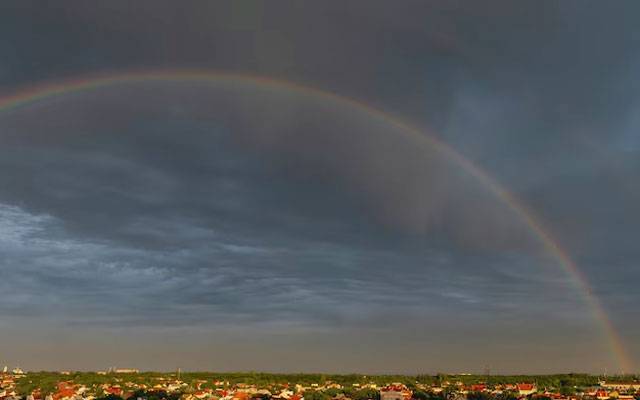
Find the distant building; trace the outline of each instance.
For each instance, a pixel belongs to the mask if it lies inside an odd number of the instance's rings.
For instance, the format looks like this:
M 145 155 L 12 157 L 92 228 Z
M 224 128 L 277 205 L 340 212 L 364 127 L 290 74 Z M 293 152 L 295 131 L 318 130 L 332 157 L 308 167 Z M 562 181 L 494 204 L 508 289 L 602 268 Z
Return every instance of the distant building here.
M 123 368 L 114 368 L 113 371 L 114 373 L 123 374 L 135 374 L 139 373 L 139 370 L 137 369 Z
M 401 391 L 381 391 L 380 394 L 380 399 L 383 400 L 405 400 L 405 397 Z
M 487 388 L 486 384 L 472 384 L 470 387 L 470 391 L 477 392 L 481 392 L 486 390 Z
M 526 396 L 537 392 L 537 388 L 535 384 L 527 383 L 516 384 L 518 392 L 520 396 Z
M 632 390 L 636 390 L 634 391 L 640 390 L 640 382 L 609 382 L 601 381 L 600 386 L 606 389 L 615 390 L 621 390 L 625 391 Z
M 404 385 L 400 383 L 393 383 L 380 389 L 380 400 L 410 400 L 412 396 L 412 392 Z

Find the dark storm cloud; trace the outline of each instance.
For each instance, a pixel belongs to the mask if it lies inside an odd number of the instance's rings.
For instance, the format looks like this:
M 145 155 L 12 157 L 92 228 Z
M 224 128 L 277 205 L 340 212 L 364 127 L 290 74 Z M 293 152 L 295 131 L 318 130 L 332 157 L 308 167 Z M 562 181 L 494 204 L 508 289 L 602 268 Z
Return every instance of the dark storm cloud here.
M 381 330 L 390 315 L 407 323 L 438 315 L 445 320 L 450 306 L 485 315 L 501 311 L 503 323 L 513 323 L 523 306 L 530 315 L 542 313 L 548 318 L 564 319 L 576 310 L 572 300 L 565 309 L 555 304 L 567 302 L 564 292 L 527 305 L 514 299 L 554 287 L 570 291 L 563 282 L 539 280 L 531 271 L 534 259 L 551 269 L 555 262 L 543 259 L 525 226 L 494 196 L 440 154 L 384 122 L 310 98 L 279 91 L 164 83 L 128 84 L 53 100 L 7 114 L 1 126 L 6 138 L 2 156 L 3 178 L 6 230 L 11 234 L 4 263 L 9 301 L 3 310 L 5 317 L 17 318 L 25 314 L 85 327 L 229 326 L 288 331 L 293 328 Z M 553 303 L 556 316 L 549 315 L 548 304 Z M 37 292 L 38 297 L 20 295 Z
M 204 220 L 207 213 L 217 215 L 231 210 L 243 214 L 253 228 L 283 221 L 306 231 L 306 216 L 336 218 L 336 213 L 373 221 L 409 234 L 423 234 L 435 230 L 474 245 L 514 247 L 518 241 L 528 245 L 531 240 L 523 224 L 494 193 L 475 182 L 466 171 L 432 145 L 413 138 L 406 132 L 381 118 L 339 103 L 280 89 L 258 88 L 252 85 L 223 84 L 221 88 L 204 84 L 138 84 L 128 88 L 118 87 L 75 96 L 70 102 L 56 101 L 39 107 L 37 120 L 30 118 L 31 109 L 17 111 L 5 119 L 7 167 L 17 163 L 30 178 L 19 177 L 19 171 L 7 177 L 7 184 L 23 191 L 39 190 L 48 207 L 56 203 L 69 210 L 69 202 L 80 201 L 82 206 L 72 207 L 73 212 L 87 213 L 90 207 L 106 211 L 86 214 L 82 218 L 121 216 L 126 220 L 152 206 L 156 212 L 195 213 L 194 218 Z M 135 169 L 142 173 L 135 175 L 128 172 Z M 40 182 L 32 188 L 27 182 Z
M 153 333 L 165 326 L 186 328 L 195 345 L 222 343 L 239 350 L 232 337 L 249 328 L 268 336 L 243 332 L 243 339 L 265 369 L 288 369 L 283 364 L 268 368 L 273 355 L 256 344 L 261 338 L 301 365 L 292 369 L 330 369 L 336 364 L 308 344 L 319 343 L 348 370 L 373 363 L 365 347 L 381 348 L 400 331 L 402 339 L 381 357 L 419 371 L 426 356 L 477 369 L 474 359 L 516 350 L 541 353 L 541 345 L 566 347 L 566 368 L 599 370 L 606 361 L 586 350 L 603 345 L 587 334 L 572 348 L 566 339 L 594 325 L 570 282 L 517 218 L 494 196 L 448 159 L 373 117 L 297 95 L 238 87 L 212 89 L 195 85 L 152 84 L 124 86 L 49 100 L 0 117 L 0 258 L 3 328 L 30 325 L 33 330 L 73 336 L 87 350 L 97 343 L 56 323 L 110 332 L 129 328 L 125 347 L 134 353 L 147 334 L 155 344 L 167 340 L 193 358 L 194 368 L 212 366 L 172 333 Z M 639 59 L 636 3 L 545 2 L 408 2 L 274 3 L 250 2 L 126 2 L 92 3 L 68 1 L 52 6 L 22 1 L 4 4 L 0 19 L 0 82 L 7 92 L 35 82 L 101 71 L 187 67 L 236 71 L 294 80 L 362 99 L 435 131 L 437 135 L 493 174 L 529 206 L 584 270 L 616 322 L 629 321 L 637 300 L 630 282 L 637 280 L 638 189 L 638 90 L 635 77 Z M 471 329 L 499 339 L 465 356 L 455 346 L 475 340 L 462 333 Z M 540 334 L 530 321 L 544 321 L 558 332 Z M 503 367 L 527 369 L 519 361 L 492 359 Z M 220 368 L 250 368 L 228 356 Z M 631 338 L 639 327 L 626 322 L 621 335 Z M 166 366 L 171 355 L 153 359 Z M 34 332 L 31 343 L 47 343 Z M 549 369 L 540 358 L 533 369 Z M 51 365 L 33 356 L 32 365 Z M 523 325 L 528 333 L 509 335 Z

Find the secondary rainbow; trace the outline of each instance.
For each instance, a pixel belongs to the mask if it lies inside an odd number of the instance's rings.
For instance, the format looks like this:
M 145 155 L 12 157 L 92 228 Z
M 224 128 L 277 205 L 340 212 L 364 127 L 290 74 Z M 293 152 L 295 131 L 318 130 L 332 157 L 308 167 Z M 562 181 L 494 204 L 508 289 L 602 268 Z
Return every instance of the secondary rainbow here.
M 94 90 L 112 85 L 150 81 L 200 82 L 204 84 L 236 83 L 244 85 L 290 91 L 334 103 L 368 115 L 397 128 L 413 139 L 427 144 L 435 148 L 492 191 L 514 214 L 518 216 L 549 253 L 555 258 L 581 294 L 600 327 L 615 360 L 621 370 L 631 372 L 632 363 L 628 357 L 621 339 L 606 313 L 601 303 L 593 293 L 590 285 L 584 275 L 569 255 L 542 225 L 530 210 L 486 172 L 445 143 L 435 137 L 404 122 L 400 118 L 357 100 L 319 89 L 287 81 L 251 75 L 204 70 L 154 70 L 119 73 L 110 75 L 95 75 L 33 86 L 5 97 L 0 97 L 0 114 L 35 103 L 42 100 L 61 95 Z

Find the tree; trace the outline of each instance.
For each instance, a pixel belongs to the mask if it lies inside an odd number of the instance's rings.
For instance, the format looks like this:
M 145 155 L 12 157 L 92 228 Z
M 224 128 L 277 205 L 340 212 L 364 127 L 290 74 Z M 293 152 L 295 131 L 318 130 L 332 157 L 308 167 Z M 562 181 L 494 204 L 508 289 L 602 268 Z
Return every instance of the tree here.
M 492 396 L 490 394 L 483 392 L 473 391 L 471 391 L 467 393 L 467 399 L 470 400 L 493 400 Z
M 331 397 L 327 394 L 323 392 L 319 391 L 306 391 L 305 390 L 304 395 L 305 400 L 329 400 Z
M 518 398 L 518 396 L 516 392 L 512 391 L 503 391 L 503 392 L 499 394 L 496 396 L 496 400 L 517 400 Z
M 417 390 L 413 392 L 413 399 L 420 400 L 431 400 L 431 398 L 429 394 L 423 391 Z
M 558 391 L 564 396 L 570 396 L 575 394 L 576 393 L 576 389 L 574 387 L 570 386 L 561 386 L 560 390 Z
M 380 396 L 379 392 L 377 390 L 371 389 L 363 389 L 354 393 L 352 398 L 355 400 L 368 400 L 370 399 L 375 400 L 379 400 Z
M 114 394 L 108 394 L 108 395 L 101 397 L 99 397 L 95 400 L 123 400 L 122 397 L 119 396 Z

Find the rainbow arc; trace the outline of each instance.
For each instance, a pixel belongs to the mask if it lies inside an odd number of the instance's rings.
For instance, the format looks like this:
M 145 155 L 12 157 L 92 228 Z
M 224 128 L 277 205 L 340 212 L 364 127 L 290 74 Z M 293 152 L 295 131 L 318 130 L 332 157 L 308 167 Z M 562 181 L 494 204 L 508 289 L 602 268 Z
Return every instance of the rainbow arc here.
M 329 102 L 378 119 L 396 128 L 412 139 L 428 145 L 436 150 L 462 168 L 486 187 L 526 225 L 532 234 L 555 259 L 567 275 L 591 311 L 603 334 L 619 368 L 623 371 L 631 371 L 632 364 L 626 353 L 623 342 L 598 298 L 593 294 L 590 284 L 576 263 L 529 209 L 485 171 L 444 142 L 436 137 L 406 123 L 396 116 L 357 100 L 319 89 L 286 81 L 251 75 L 199 70 L 156 70 L 148 71 L 129 72 L 67 80 L 39 85 L 5 97 L 0 97 L 0 115 L 38 102 L 50 98 L 80 92 L 96 90 L 110 86 L 141 82 L 195 82 L 214 85 L 228 83 L 287 91 Z

